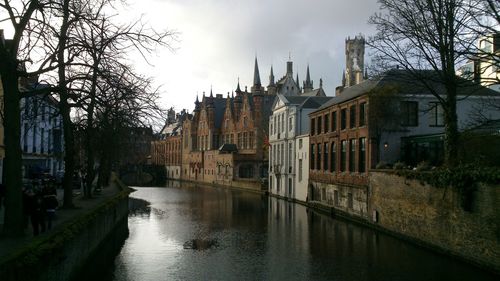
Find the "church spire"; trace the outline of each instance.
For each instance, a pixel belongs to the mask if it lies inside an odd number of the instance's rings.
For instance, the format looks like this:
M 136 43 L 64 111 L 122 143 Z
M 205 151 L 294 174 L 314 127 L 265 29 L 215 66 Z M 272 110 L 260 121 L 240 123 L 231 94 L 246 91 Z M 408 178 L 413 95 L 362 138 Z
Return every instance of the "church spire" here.
M 237 94 L 241 92 L 239 80 L 239 76 L 238 79 L 238 81 L 236 91 Z
M 307 67 L 306 75 L 306 79 L 303 86 L 304 92 L 310 91 L 313 90 L 313 83 L 310 78 L 310 74 L 309 65 Z
M 259 71 L 257 59 L 257 57 L 255 57 L 254 74 L 254 87 L 260 87 L 261 85 L 261 83 Z
M 269 78 L 269 86 L 274 86 L 275 83 L 274 78 L 273 70 L 273 66 L 271 64 L 271 68 Z

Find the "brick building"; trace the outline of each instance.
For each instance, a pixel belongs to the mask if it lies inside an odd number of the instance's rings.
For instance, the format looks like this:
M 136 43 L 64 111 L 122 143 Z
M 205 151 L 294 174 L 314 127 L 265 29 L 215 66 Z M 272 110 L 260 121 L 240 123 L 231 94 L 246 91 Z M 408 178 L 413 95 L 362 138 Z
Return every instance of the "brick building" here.
M 257 189 L 267 188 L 268 158 L 268 121 L 271 114 L 271 109 L 277 94 L 284 91 L 300 91 L 299 85 L 290 75 L 293 66 L 292 62 L 287 62 L 287 74 L 275 83 L 272 67 L 269 78 L 269 84 L 266 90 L 261 83 L 258 65 L 256 58 L 254 69 L 254 80 L 250 91 L 241 89 L 239 82 L 234 93 L 225 97 L 219 94 L 214 96 L 211 90 L 209 97 L 204 95 L 200 102 L 197 98 L 192 116 L 183 122 L 182 149 L 182 179 Z
M 159 135 L 159 140 L 151 141 L 151 162 L 155 165 L 162 165 L 165 167 L 166 177 L 172 179 L 181 179 L 182 151 L 182 121 L 188 117 L 188 113 L 184 110 L 177 114 L 172 108 L 168 112 L 166 122 Z

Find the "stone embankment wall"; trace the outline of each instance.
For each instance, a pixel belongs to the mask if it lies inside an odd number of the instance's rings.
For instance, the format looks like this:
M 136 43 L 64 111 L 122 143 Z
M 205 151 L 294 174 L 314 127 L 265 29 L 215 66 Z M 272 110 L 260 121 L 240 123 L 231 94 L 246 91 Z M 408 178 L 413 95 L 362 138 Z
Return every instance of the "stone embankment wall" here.
M 443 189 L 434 187 L 386 172 L 371 172 L 369 188 L 369 209 L 372 223 L 385 230 L 438 250 L 500 273 L 500 186 L 490 186 L 480 185 L 474 196 L 472 212 L 464 211 L 462 207 L 460 194 L 452 188 Z
M 36 280 L 48 280 L 52 281 L 75 280 L 82 271 L 90 258 L 96 254 L 104 243 L 118 231 L 128 230 L 127 222 L 128 216 L 128 197 L 131 190 L 127 187 L 123 186 L 122 190 L 112 197 L 102 202 L 92 210 L 54 229 L 54 233 L 40 240 L 36 240 L 31 244 L 27 245 L 17 253 L 13 254 L 11 258 L 0 263 L 0 276 L 2 281 Z

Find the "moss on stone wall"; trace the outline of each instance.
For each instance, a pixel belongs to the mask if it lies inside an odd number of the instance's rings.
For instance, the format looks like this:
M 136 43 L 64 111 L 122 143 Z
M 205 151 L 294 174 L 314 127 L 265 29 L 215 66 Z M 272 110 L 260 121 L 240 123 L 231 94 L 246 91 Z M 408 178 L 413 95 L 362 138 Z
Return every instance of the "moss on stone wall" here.
M 123 199 L 128 197 L 133 190 L 123 185 L 124 184 L 115 179 L 115 181 L 119 187 L 120 191 L 112 197 L 99 204 L 93 209 L 71 220 L 56 228 L 54 232 L 47 236 L 34 238 L 31 242 L 1 260 L 0 261 L 0 276 L 12 276 L 23 270 L 30 269 L 30 271 L 37 272 L 36 268 L 43 268 L 44 265 L 47 264 L 49 259 L 59 252 L 80 233 L 90 225 L 96 218 L 105 214 L 108 210 L 116 207 Z

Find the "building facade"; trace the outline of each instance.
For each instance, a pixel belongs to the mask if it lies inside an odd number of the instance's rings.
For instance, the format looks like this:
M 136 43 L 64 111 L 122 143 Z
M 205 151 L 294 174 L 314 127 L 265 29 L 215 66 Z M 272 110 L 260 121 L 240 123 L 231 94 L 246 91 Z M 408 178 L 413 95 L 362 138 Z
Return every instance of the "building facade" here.
M 229 92 L 225 98 L 219 94 L 214 96 L 211 90 L 209 97 L 204 95 L 201 101 L 196 100 L 193 115 L 183 122 L 182 146 L 183 150 L 182 159 L 182 179 L 257 189 L 267 189 L 268 174 L 269 140 L 269 130 L 268 123 L 271 110 L 277 94 L 290 95 L 298 95 L 301 91 L 298 81 L 293 79 L 293 65 L 291 61 L 287 62 L 287 72 L 282 78 L 275 82 L 273 68 L 271 67 L 267 89 L 262 86 L 257 59 L 254 66 L 254 80 L 250 90 L 242 90 L 238 81 L 236 89 L 230 96 Z
M 64 170 L 64 146 L 62 130 L 62 117 L 59 113 L 56 100 L 49 96 L 40 95 L 21 99 L 21 141 L 23 169 L 24 177 L 31 178 L 39 177 L 45 174 L 49 174 L 55 177 L 57 172 Z
M 166 179 L 180 179 L 182 171 L 182 121 L 189 116 L 185 110 L 180 113 L 176 114 L 172 107 L 167 114 L 167 119 L 164 126 L 160 132 L 159 139 L 151 142 L 151 164 L 165 166 Z
M 390 163 L 403 162 L 407 165 L 415 166 L 423 160 L 433 165 L 439 165 L 442 160 L 444 132 L 444 122 L 443 111 L 436 97 L 424 88 L 420 87 L 401 70 L 393 70 L 387 72 L 378 79 L 367 80 L 361 83 L 344 89 L 340 94 L 314 112 L 310 114 L 311 129 L 310 138 L 310 183 L 308 196 L 310 200 L 333 207 L 337 210 L 353 216 L 368 218 L 368 170 L 381 163 Z M 459 130 L 465 130 L 471 123 L 476 110 L 489 100 L 496 97 L 496 92 L 483 87 L 471 86 L 475 88 L 460 88 L 458 97 L 457 110 Z M 500 118 L 499 111 L 482 109 L 481 114 L 492 121 Z
M 269 142 L 270 146 L 269 153 L 269 192 L 274 195 L 305 202 L 307 198 L 308 170 L 307 156 L 309 152 L 307 148 L 309 140 L 308 136 L 309 130 L 308 114 L 332 98 L 320 94 L 320 96 L 296 95 L 293 93 L 289 95 L 278 94 L 273 106 L 273 112 L 269 119 Z M 322 93 L 322 89 L 319 89 L 318 93 Z M 306 81 L 310 80 L 308 75 Z

